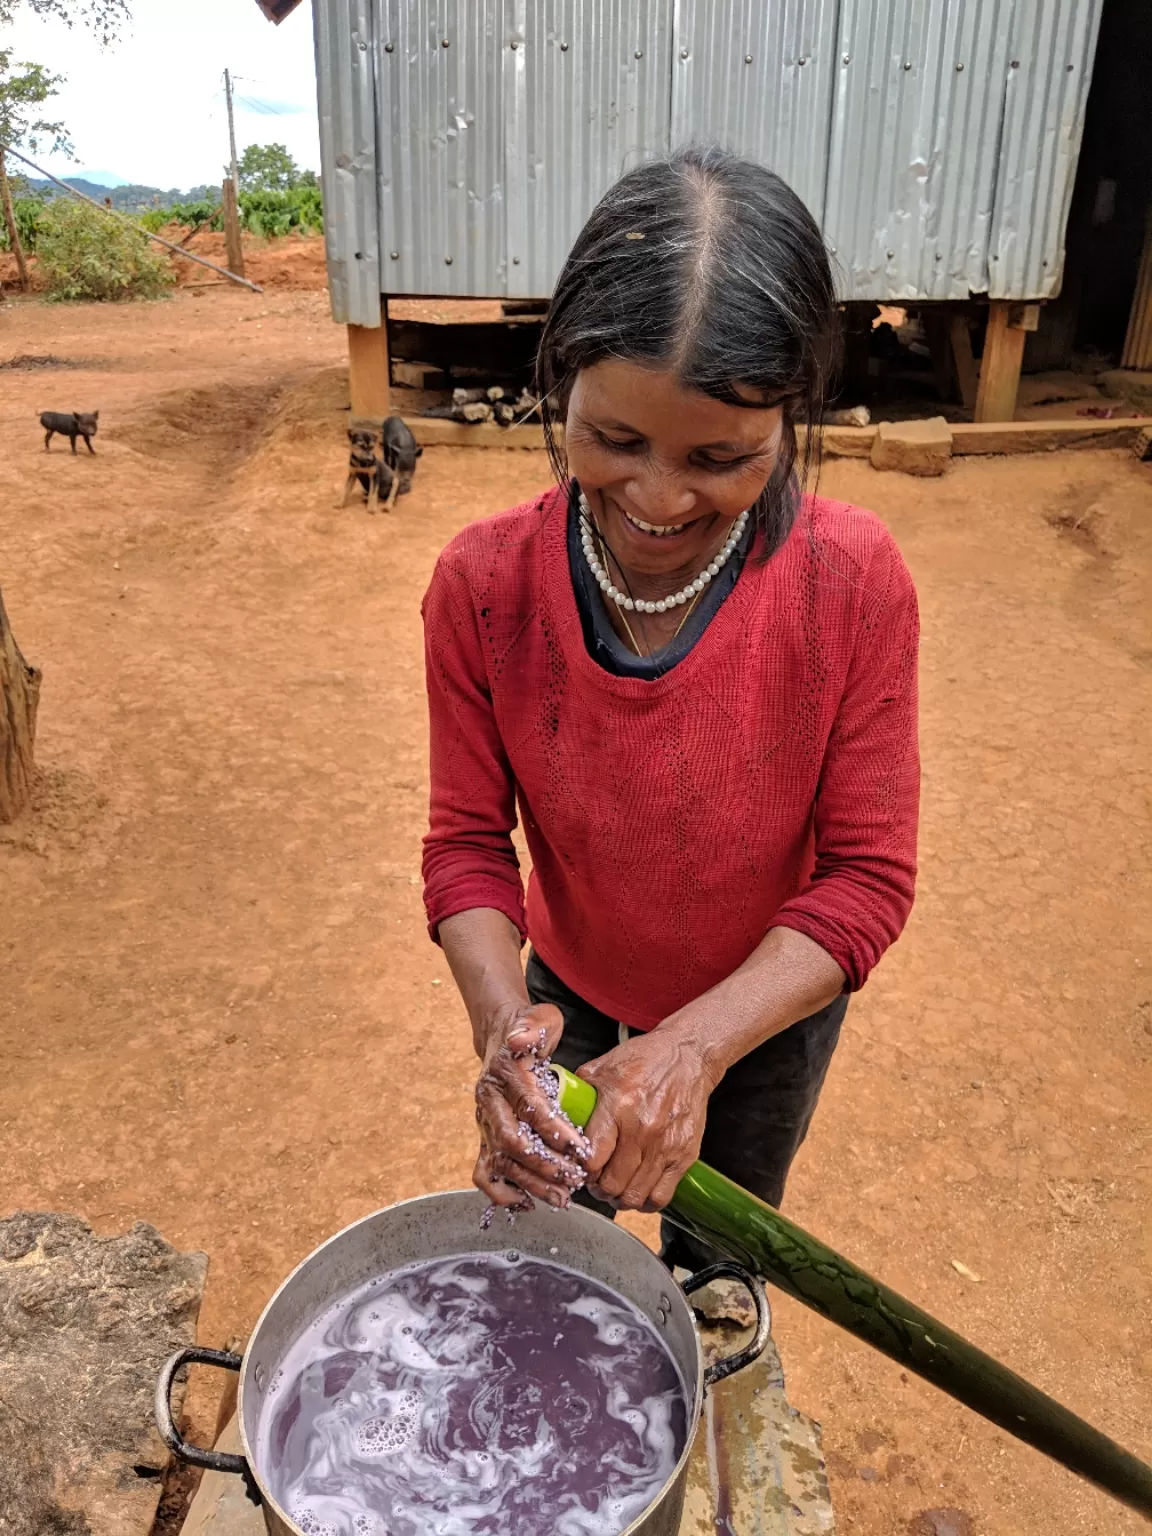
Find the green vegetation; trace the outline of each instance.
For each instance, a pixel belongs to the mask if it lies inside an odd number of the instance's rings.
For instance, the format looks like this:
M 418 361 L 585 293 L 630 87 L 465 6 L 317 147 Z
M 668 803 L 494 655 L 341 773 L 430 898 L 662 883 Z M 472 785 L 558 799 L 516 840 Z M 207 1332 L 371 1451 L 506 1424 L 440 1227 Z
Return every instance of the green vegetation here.
M 122 26 L 131 16 L 129 0 L 0 0 L 0 25 L 10 23 L 23 7 L 35 15 L 55 17 L 71 28 L 77 20 L 91 29 L 104 47 L 117 37 Z
M 320 189 L 314 185 L 301 185 L 286 191 L 264 190 L 240 193 L 239 204 L 241 224 L 247 232 L 259 237 L 273 237 L 296 233 L 323 232 L 323 213 Z M 154 209 L 140 216 L 139 222 L 148 230 L 159 232 L 168 224 L 179 224 L 194 229 L 206 228 L 217 232 L 223 229 L 222 207 L 219 202 L 202 200 L 188 203 L 177 203 L 163 209 Z
M 143 231 L 126 220 L 80 202 L 59 197 L 43 207 L 36 224 L 36 249 L 42 273 L 47 280 L 49 298 L 61 300 L 112 300 L 159 297 L 176 280 L 171 264 L 151 247 Z
M 71 153 L 71 147 L 63 123 L 43 118 L 39 110 L 48 99 L 55 94 L 63 77 L 52 74 L 39 64 L 29 63 L 15 64 L 11 49 L 0 49 L 0 144 L 15 149 L 27 146 L 35 153 L 41 145 L 57 153 Z M 5 149 L 0 146 L 0 201 L 6 245 L 15 255 L 21 286 L 27 292 L 29 282 L 24 249 L 15 212 Z
M 315 173 L 299 167 L 284 145 L 274 143 L 265 145 L 248 145 L 240 158 L 238 166 L 241 192 L 289 192 L 299 188 L 314 188 L 318 185 Z

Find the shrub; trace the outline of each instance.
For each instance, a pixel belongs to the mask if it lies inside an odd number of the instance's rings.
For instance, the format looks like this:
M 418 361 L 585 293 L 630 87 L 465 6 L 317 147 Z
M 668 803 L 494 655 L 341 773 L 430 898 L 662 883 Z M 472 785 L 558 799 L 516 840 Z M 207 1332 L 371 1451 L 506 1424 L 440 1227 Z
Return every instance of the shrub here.
M 167 260 L 153 251 L 143 231 L 121 218 L 85 204 L 57 198 L 45 207 L 39 219 L 36 236 L 36 251 L 50 298 L 65 300 L 112 300 L 159 297 L 176 278 Z
M 222 226 L 222 208 L 219 202 L 201 200 L 193 202 L 172 204 L 163 208 L 153 209 L 139 215 L 139 221 L 144 228 L 156 233 L 171 223 L 186 226 L 194 231 L 204 228 L 219 230 Z
M 319 186 L 300 185 L 285 191 L 264 191 L 242 192 L 239 201 L 241 218 L 244 228 L 257 237 L 282 236 L 294 232 L 323 232 L 323 210 Z
M 13 210 L 18 233 L 22 246 L 26 252 L 35 252 L 37 243 L 37 233 L 41 217 L 46 204 L 44 200 L 38 197 L 16 197 L 13 202 Z M 0 249 L 8 250 L 10 244 L 5 223 L 0 218 Z

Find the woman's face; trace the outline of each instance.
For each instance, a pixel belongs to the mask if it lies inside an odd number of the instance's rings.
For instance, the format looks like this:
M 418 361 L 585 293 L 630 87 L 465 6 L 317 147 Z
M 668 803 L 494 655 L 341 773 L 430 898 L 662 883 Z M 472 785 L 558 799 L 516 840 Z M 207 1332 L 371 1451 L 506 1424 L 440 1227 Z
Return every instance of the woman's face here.
M 736 517 L 755 502 L 770 477 L 780 447 L 782 407 L 737 407 L 685 388 L 671 372 L 621 360 L 606 360 L 579 372 L 571 393 L 565 428 L 565 447 L 570 471 L 588 498 L 609 546 L 625 568 L 656 577 L 706 565 Z

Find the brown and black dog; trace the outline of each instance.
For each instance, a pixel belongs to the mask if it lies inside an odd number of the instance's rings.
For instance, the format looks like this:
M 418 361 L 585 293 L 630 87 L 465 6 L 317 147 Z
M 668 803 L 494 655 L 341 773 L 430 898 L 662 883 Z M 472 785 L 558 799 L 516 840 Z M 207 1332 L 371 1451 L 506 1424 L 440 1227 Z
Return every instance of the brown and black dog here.
M 69 437 L 73 455 L 77 451 L 76 446 L 77 438 L 82 437 L 90 453 L 94 455 L 94 450 L 91 439 L 97 433 L 99 411 L 89 413 L 78 413 L 45 412 L 40 415 L 40 426 L 45 429 L 45 450 L 49 451 L 52 435 L 57 434 Z
M 366 499 L 369 512 L 375 513 L 381 500 L 385 500 L 386 510 L 391 510 L 391 503 L 388 499 L 392 489 L 393 475 L 387 464 L 377 455 L 377 437 L 373 430 L 350 428 L 347 435 L 350 443 L 349 468 L 340 508 L 346 506 L 354 488 L 358 484 Z

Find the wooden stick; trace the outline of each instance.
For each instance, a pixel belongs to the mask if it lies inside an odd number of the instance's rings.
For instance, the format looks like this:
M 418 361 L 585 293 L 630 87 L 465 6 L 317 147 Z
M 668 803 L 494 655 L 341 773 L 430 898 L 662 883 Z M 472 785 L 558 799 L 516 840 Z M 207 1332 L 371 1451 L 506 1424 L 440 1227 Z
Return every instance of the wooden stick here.
M 149 239 L 174 252 L 180 256 L 221 274 L 226 278 L 257 293 L 264 293 L 262 287 L 239 275 L 148 230 L 126 215 L 102 205 L 52 174 L 42 169 L 26 156 L 9 145 L 0 145 L 8 153 L 13 155 L 41 176 L 57 185 L 68 194 L 91 205 L 100 212 L 129 224 L 143 233 Z

